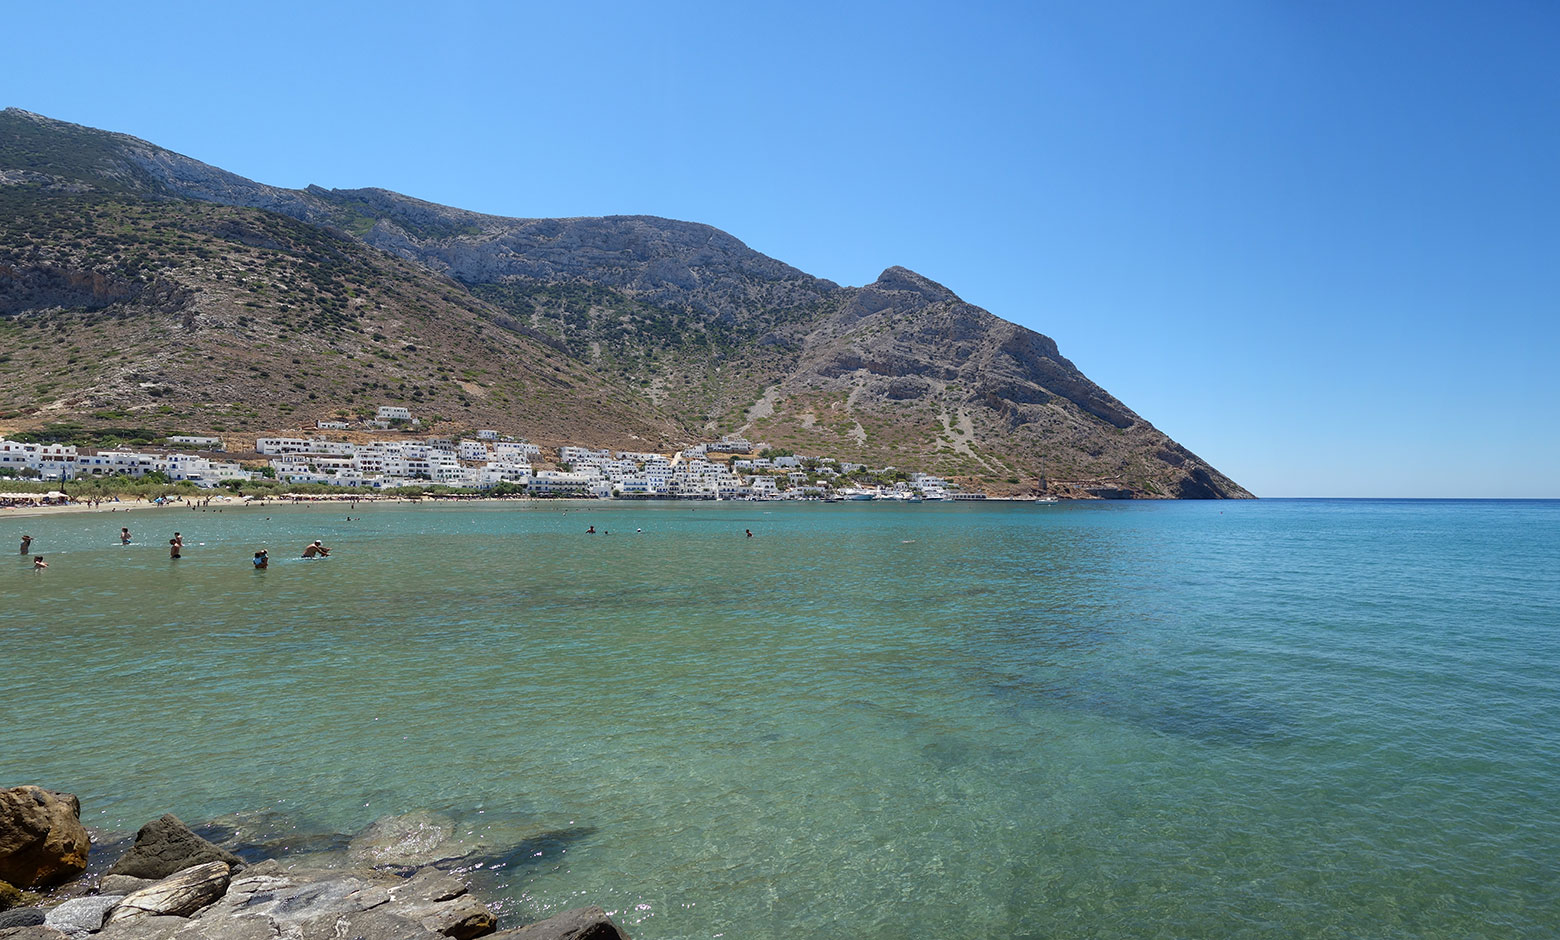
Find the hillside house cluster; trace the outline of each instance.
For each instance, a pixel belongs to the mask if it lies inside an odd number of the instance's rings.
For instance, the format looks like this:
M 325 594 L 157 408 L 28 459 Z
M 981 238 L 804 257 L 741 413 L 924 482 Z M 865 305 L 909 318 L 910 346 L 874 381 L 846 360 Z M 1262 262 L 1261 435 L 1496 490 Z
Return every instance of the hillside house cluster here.
M 739 439 L 697 444 L 674 453 L 619 451 L 568 445 L 557 448 L 555 467 L 544 467 L 542 448 L 527 441 L 501 437 L 496 431 L 480 430 L 475 438 L 432 437 L 421 440 L 373 440 L 363 443 L 312 437 L 269 437 L 256 439 L 256 452 L 268 458 L 272 475 L 285 484 L 317 484 L 375 490 L 432 484 L 458 489 L 487 490 L 504 483 L 524 487 L 529 495 L 616 498 L 729 499 L 828 498 L 955 498 L 947 481 L 921 473 L 881 491 L 837 486 L 835 481 L 862 465 L 796 456 L 757 457 L 763 445 Z M 119 449 L 91 451 L 68 445 L 23 443 L 0 438 L 0 474 L 61 480 L 118 475 L 139 479 L 154 471 L 207 488 L 254 476 L 238 464 L 187 453 L 158 453 Z M 168 439 L 173 444 L 221 446 L 221 439 L 179 435 Z
M 504 482 L 525 487 L 529 495 L 610 498 L 750 499 L 825 497 L 836 496 L 828 480 L 863 467 L 795 456 L 757 457 L 752 452 L 763 447 L 739 438 L 694 445 L 673 454 L 609 450 L 567 444 L 556 450 L 556 469 L 536 467 L 542 460 L 541 447 L 525 441 L 500 439 L 497 432 L 483 430 L 474 439 L 430 438 L 421 441 L 383 440 L 357 443 L 310 438 L 259 438 L 255 450 L 269 457 L 277 479 L 290 483 L 314 483 L 355 488 L 388 489 L 430 483 L 456 488 L 485 490 Z M 884 493 L 867 493 L 892 498 L 941 498 L 950 487 L 946 480 L 918 473 Z
M 163 473 L 173 482 L 188 481 L 203 487 L 214 487 L 229 479 L 249 480 L 252 475 L 235 462 L 218 461 L 193 454 L 146 452 L 118 449 L 100 450 L 82 449 L 71 445 L 23 443 L 0 438 L 0 471 L 12 471 L 7 475 L 36 477 L 43 480 L 66 481 L 83 478 L 121 475 L 132 478 L 140 478 L 154 472 Z M 192 443 L 171 438 L 173 443 Z

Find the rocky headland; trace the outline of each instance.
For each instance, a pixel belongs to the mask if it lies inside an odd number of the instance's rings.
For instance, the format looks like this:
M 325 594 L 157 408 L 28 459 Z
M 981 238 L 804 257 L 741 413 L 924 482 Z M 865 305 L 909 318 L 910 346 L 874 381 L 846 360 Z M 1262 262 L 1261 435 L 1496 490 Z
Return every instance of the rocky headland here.
M 81 822 L 77 797 L 30 785 L 0 791 L 0 940 L 345 940 L 473 940 L 627 940 L 627 934 L 598 907 L 577 908 L 536 923 L 500 930 L 494 904 L 475 897 L 458 864 L 479 850 L 438 817 L 424 812 L 382 818 L 355 835 L 328 840 L 313 852 L 266 858 L 267 844 L 244 841 L 241 828 L 222 825 L 205 826 L 219 841 L 207 840 L 170 813 L 146 824 L 129 840 L 90 832 Z
M 655 217 L 507 218 L 443 206 L 381 189 L 287 189 L 256 182 L 144 141 L 11 108 L 0 111 L 0 333 L 10 369 L 31 379 L 0 387 L 0 428 L 169 426 L 167 433 L 276 432 L 372 414 L 382 404 L 406 405 L 439 435 L 477 428 L 509 428 L 540 444 L 578 443 L 640 452 L 733 433 L 782 450 L 933 473 L 991 494 L 1100 498 L 1240 498 L 1252 495 L 1085 376 L 1049 338 L 984 310 L 922 274 L 892 265 L 870 284 L 847 287 L 803 272 L 709 225 Z

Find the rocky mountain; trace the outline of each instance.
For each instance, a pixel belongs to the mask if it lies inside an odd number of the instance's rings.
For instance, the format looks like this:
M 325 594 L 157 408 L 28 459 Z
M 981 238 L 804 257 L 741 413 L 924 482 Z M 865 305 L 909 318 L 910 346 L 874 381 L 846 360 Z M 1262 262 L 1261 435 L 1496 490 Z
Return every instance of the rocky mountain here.
M 904 268 L 889 268 L 873 284 L 852 288 L 808 275 L 706 225 L 649 217 L 511 219 L 437 205 L 383 190 L 284 189 L 254 182 L 137 139 L 8 109 L 0 114 L 0 364 L 23 379 L 0 390 L 0 422 L 153 422 L 190 430 L 269 431 L 403 401 L 454 431 L 479 425 L 511 428 L 536 440 L 655 446 L 737 431 L 780 448 L 958 476 L 997 492 L 1033 491 L 1041 480 L 1053 493 L 1198 497 L 1251 495 L 1087 379 L 1047 338 L 965 303 L 950 290 Z

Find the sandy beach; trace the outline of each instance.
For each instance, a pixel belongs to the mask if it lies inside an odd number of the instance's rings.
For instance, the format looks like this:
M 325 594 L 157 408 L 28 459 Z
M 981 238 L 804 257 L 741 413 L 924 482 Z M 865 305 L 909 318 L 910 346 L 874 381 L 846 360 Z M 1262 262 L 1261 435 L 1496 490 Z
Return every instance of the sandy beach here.
M 381 497 L 358 497 L 331 494 L 265 499 L 242 500 L 235 498 L 224 501 L 219 498 L 203 504 L 201 500 L 175 501 L 160 505 L 145 501 L 103 502 L 95 505 L 85 502 L 60 505 L 14 506 L 0 508 L 0 520 L 12 518 L 41 517 L 81 513 L 164 513 L 197 510 L 239 510 L 261 508 L 268 510 L 315 505 L 328 503 L 362 508 L 380 505 L 409 505 L 452 502 L 490 504 L 543 501 L 528 497 L 480 497 L 426 496 L 419 498 Z M 568 503 L 595 501 L 551 499 L 544 501 Z

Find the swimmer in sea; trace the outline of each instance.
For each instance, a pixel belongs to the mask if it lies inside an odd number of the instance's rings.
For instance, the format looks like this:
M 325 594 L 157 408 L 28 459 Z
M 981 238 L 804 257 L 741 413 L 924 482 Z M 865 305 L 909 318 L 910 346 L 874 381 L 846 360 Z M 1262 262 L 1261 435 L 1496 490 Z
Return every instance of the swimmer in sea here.
M 264 569 L 268 567 L 268 550 L 259 550 L 254 555 L 253 562 L 255 569 Z
M 170 550 L 170 559 L 177 560 L 181 558 L 181 554 L 182 544 L 180 539 L 176 537 L 169 540 Z
M 324 557 L 329 555 L 330 550 L 322 545 L 321 540 L 316 540 L 304 549 L 302 558 Z
M 122 545 L 129 545 L 131 542 L 131 534 L 127 527 L 121 527 L 120 540 Z
M 33 569 L 36 571 L 46 569 L 48 566 L 44 560 L 43 556 L 34 556 L 33 563 Z
M 752 538 L 753 534 L 750 529 L 745 529 L 746 537 L 748 538 Z
M 25 555 L 28 554 L 30 546 L 33 540 L 32 536 L 24 534 L 21 538 L 19 554 Z
M 592 525 L 587 529 L 586 534 L 595 534 L 595 529 L 593 525 Z

